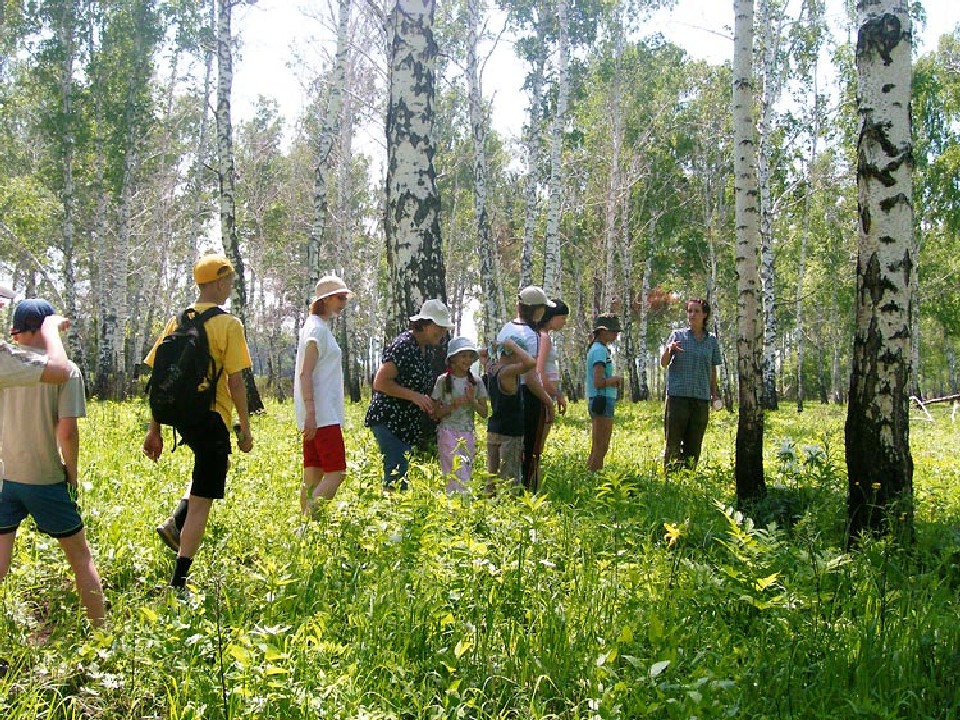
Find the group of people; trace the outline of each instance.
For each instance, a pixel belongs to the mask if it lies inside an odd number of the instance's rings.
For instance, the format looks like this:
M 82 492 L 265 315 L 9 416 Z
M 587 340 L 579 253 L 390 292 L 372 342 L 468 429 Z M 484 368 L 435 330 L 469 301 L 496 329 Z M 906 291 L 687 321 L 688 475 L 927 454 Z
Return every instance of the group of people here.
M 475 453 L 475 415 L 487 421 L 487 495 L 506 489 L 537 492 L 541 485 L 540 456 L 556 414 L 567 411 L 552 333 L 565 327 L 570 308 L 535 285 L 519 291 L 516 317 L 505 324 L 490 347 L 480 349 L 466 336 L 446 340 L 453 323 L 448 309 L 440 299 L 426 300 L 407 328 L 387 345 L 373 381 L 373 396 L 364 418 L 382 454 L 384 490 L 406 490 L 409 455 L 430 423 L 436 427 L 439 460 L 448 493 L 468 492 Z M 29 299 L 16 305 L 12 333 L 18 347 L 0 341 L 0 470 L 0 581 L 9 570 L 19 523 L 32 514 L 38 530 L 58 539 L 74 572 L 79 595 L 91 623 L 98 625 L 105 619 L 102 587 L 85 537 L 76 499 L 79 435 L 77 419 L 85 415 L 83 378 L 64 350 L 58 331 L 70 324 L 45 300 Z M 253 367 L 242 323 L 231 314 L 206 312 L 227 302 L 235 277 L 233 266 L 223 255 L 207 254 L 192 269 L 199 296 L 180 318 L 171 318 L 144 361 L 153 367 L 160 345 L 189 318 L 200 317 L 214 368 L 210 408 L 186 425 L 174 428 L 195 456 L 191 480 L 172 514 L 156 527 L 160 538 L 177 556 L 169 585 L 184 593 L 194 557 L 201 544 L 214 500 L 223 500 L 232 445 L 229 430 L 236 410 L 236 441 L 241 452 L 250 453 L 253 443 L 243 373 Z M 340 350 L 331 325 L 354 295 L 341 278 L 329 274 L 317 282 L 307 318 L 298 337 L 294 381 L 295 417 L 302 439 L 303 475 L 300 492 L 300 510 L 308 519 L 324 501 L 334 498 L 347 470 L 343 430 L 345 414 Z M 667 471 L 696 465 L 711 403 L 719 403 L 716 368 L 721 359 L 717 338 L 706 330 L 711 308 L 705 300 L 687 302 L 688 327 L 672 332 L 660 361 L 667 370 L 664 461 Z M 608 450 L 622 376 L 615 373 L 611 347 L 622 329 L 615 314 L 597 315 L 587 356 L 585 384 L 592 429 L 587 471 L 600 471 Z M 156 463 L 164 447 L 160 423 L 152 417 L 143 445 L 144 454 Z M 438 347 L 446 347 L 446 369 L 437 376 L 430 361 Z M 14 297 L 10 290 L 0 287 L 0 302 Z

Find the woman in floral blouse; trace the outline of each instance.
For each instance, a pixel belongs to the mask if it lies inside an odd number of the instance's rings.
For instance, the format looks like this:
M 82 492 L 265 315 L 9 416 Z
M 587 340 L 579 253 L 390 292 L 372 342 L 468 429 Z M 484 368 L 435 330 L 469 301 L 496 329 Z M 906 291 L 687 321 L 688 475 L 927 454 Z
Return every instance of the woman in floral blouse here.
M 385 488 L 393 489 L 396 483 L 401 490 L 407 488 L 406 476 L 408 469 L 407 455 L 420 438 L 424 418 L 432 413 L 433 407 L 430 394 L 435 375 L 423 348 L 441 344 L 449 328 L 453 327 L 448 308 L 438 298 L 424 301 L 421 311 L 410 319 L 410 328 L 395 338 L 384 351 L 381 364 L 373 381 L 373 397 L 365 418 L 365 424 L 373 433 L 383 456 L 384 475 L 383 482 Z

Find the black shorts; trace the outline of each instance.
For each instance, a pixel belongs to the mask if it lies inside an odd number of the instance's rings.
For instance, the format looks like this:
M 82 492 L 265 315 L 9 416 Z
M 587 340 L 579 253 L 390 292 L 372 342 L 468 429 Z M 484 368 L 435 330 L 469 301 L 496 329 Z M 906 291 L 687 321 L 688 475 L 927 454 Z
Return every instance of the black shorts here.
M 195 426 L 179 431 L 184 443 L 194 452 L 195 460 L 190 495 L 212 499 L 223 499 L 231 449 L 231 442 L 228 430 L 219 413 L 211 411 L 205 421 Z

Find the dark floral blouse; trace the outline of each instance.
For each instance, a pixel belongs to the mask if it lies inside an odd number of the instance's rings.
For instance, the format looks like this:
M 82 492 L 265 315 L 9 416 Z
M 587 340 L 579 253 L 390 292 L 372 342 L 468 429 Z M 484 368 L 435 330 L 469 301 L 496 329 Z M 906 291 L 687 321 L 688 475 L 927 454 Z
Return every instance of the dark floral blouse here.
M 383 425 L 402 441 L 415 445 L 420 439 L 424 422 L 426 417 L 417 405 L 409 401 L 394 397 L 374 390 L 371 403 L 366 414 L 364 424 L 368 427 Z M 419 393 L 429 394 L 434 380 L 431 366 L 422 349 L 417 343 L 412 332 L 408 330 L 397 336 L 385 349 L 382 358 L 382 363 L 393 362 L 397 369 L 396 382 L 401 386 Z

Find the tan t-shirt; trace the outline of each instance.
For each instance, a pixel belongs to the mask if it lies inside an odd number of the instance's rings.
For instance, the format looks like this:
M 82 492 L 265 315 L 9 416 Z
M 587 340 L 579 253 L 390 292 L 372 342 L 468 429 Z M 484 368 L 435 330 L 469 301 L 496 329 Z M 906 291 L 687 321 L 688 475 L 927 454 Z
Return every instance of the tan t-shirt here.
M 239 319 L 229 314 L 223 314 L 212 318 L 205 323 L 211 357 L 219 368 L 223 369 L 218 382 L 216 397 L 215 409 L 222 417 L 227 428 L 231 428 L 233 404 L 227 381 L 229 375 L 253 367 L 245 337 L 243 326 Z M 145 364 L 152 367 L 157 349 L 164 338 L 176 329 L 178 316 L 169 321 L 145 360 Z M 211 303 L 195 303 L 191 306 L 200 314 L 215 305 Z
M 7 387 L 37 384 L 47 363 L 45 355 L 37 353 L 0 341 L 0 389 Z
M 13 387 L 0 392 L 0 467 L 4 479 L 31 485 L 50 485 L 64 482 L 66 478 L 56 433 L 59 420 L 63 418 L 81 418 L 86 416 L 84 382 L 79 369 L 72 362 L 69 380 L 61 385 L 42 384 L 29 387 Z

